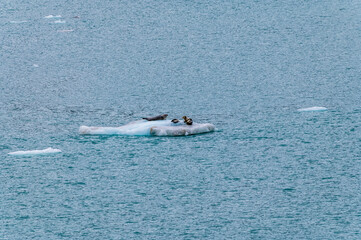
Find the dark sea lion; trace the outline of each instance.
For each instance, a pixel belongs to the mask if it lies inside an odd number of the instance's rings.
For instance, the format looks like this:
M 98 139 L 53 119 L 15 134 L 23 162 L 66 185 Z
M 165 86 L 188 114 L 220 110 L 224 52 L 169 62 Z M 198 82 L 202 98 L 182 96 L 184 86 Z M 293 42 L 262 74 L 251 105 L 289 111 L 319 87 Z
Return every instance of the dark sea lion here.
M 144 118 L 142 118 L 149 121 L 164 120 L 167 118 L 168 114 L 162 114 L 164 115 L 159 115 L 154 117 Z
M 184 119 L 184 123 L 186 123 L 188 125 L 192 125 L 193 123 L 192 119 L 185 116 L 181 117 Z
M 170 121 L 173 123 L 178 123 L 180 121 L 178 119 L 174 119 Z

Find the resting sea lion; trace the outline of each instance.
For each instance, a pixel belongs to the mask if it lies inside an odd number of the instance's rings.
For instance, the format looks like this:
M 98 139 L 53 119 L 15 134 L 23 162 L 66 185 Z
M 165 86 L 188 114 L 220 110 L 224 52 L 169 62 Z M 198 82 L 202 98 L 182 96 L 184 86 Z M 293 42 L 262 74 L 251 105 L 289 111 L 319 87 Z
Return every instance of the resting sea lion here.
M 183 118 L 185 123 L 188 125 L 192 125 L 193 123 L 192 119 L 185 116 L 181 117 Z
M 173 123 L 178 123 L 180 121 L 178 119 L 174 119 L 170 121 Z
M 167 118 L 168 114 L 162 114 L 164 115 L 159 115 L 154 117 L 144 118 L 142 118 L 149 121 L 164 120 Z

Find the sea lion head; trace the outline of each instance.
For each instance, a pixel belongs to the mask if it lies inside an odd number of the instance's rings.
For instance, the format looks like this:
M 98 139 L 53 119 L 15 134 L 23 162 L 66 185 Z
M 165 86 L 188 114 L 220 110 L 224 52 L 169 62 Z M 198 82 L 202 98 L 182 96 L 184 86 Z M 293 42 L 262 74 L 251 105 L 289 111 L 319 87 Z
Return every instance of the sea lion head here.
M 193 122 L 192 119 L 187 117 L 188 116 L 183 116 L 182 118 L 184 119 L 184 123 L 186 123 L 188 125 L 192 125 Z
M 168 114 L 165 114 L 161 115 L 161 116 L 163 120 L 167 118 Z

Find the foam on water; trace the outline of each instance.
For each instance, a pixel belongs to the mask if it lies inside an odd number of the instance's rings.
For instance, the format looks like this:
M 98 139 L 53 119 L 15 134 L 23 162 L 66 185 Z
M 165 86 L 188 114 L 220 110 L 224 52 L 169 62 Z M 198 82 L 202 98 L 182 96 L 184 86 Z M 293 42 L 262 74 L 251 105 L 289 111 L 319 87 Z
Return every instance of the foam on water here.
M 169 120 L 151 121 L 140 120 L 118 127 L 94 127 L 82 126 L 78 129 L 80 134 L 98 135 L 121 135 L 144 136 L 151 136 L 149 135 L 158 136 L 180 136 L 211 132 L 215 130 L 215 125 L 207 123 L 205 124 L 199 124 L 195 123 L 190 126 L 183 123 L 179 123 L 175 124 Z
M 320 107 L 314 106 L 316 107 L 302 108 L 297 110 L 301 112 L 314 111 L 325 111 L 328 109 L 324 107 Z
M 42 150 L 38 150 L 20 151 L 12 152 L 8 153 L 9 155 L 20 156 L 24 156 L 41 155 L 52 154 L 56 153 L 60 153 L 62 151 L 59 149 L 54 149 L 50 147 Z

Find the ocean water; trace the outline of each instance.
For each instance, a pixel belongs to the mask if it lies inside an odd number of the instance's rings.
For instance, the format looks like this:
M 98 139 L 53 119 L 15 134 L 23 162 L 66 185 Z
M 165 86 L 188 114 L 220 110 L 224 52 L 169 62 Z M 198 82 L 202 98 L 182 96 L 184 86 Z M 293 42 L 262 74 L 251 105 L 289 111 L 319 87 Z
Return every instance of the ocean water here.
M 355 0 L 305 1 L 248 0 L 238 1 L 208 1 L 186 0 L 166 1 L 92 0 L 86 1 L 4 0 L 0 5 L 0 239 L 361 239 L 361 233 L 361 87 L 361 3 Z M 194 122 L 215 124 L 217 130 L 212 133 L 180 137 L 120 136 L 104 135 L 98 136 L 78 135 L 80 125 L 114 127 L 145 117 L 168 113 L 170 119 L 188 115 Z M 11 156 L 10 152 L 47 149 L 60 149 L 62 153 L 34 156 Z M 326 111 L 297 111 L 313 107 L 324 107 Z

